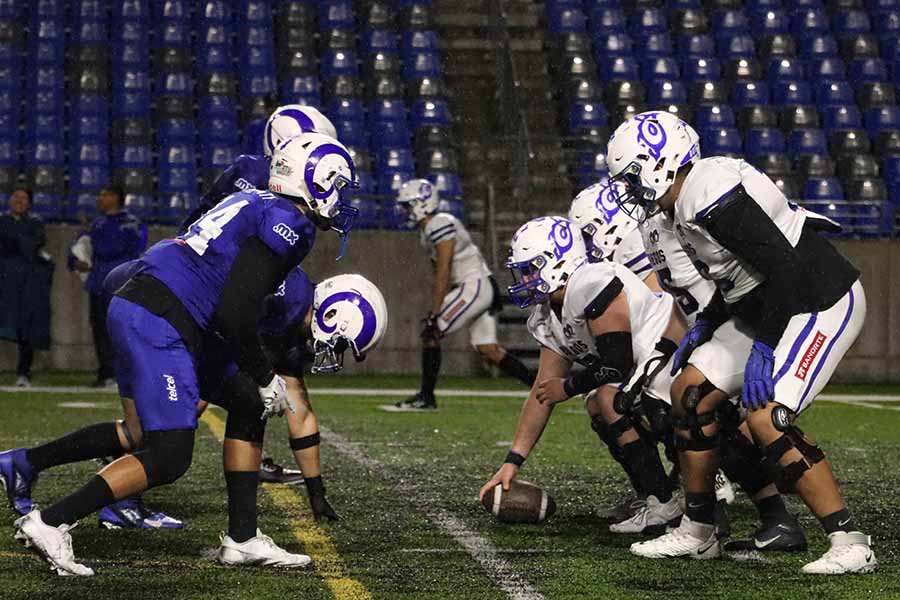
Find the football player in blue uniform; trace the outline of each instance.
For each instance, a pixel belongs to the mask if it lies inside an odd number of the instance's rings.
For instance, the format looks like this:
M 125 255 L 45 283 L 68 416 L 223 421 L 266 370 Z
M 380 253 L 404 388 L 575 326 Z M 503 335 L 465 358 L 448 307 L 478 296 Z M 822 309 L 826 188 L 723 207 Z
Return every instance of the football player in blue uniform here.
M 142 431 L 141 448 L 112 462 L 79 490 L 42 511 L 34 510 L 16 521 L 16 537 L 45 557 L 59 574 L 91 575 L 93 570 L 75 561 L 68 530 L 77 520 L 114 502 L 177 480 L 190 466 L 196 426 L 199 390 L 196 366 L 203 338 L 215 332 L 228 346 L 240 370 L 252 379 L 262 403 L 259 412 L 248 406 L 233 407 L 232 415 L 240 414 L 244 421 L 278 415 L 293 407 L 282 380 L 261 347 L 257 331 L 265 296 L 275 292 L 293 267 L 299 264 L 313 246 L 316 228 L 336 230 L 345 240 L 356 212 L 340 203 L 340 189 L 356 182 L 355 167 L 346 149 L 332 138 L 311 132 L 283 141 L 273 154 L 267 191 L 254 190 L 232 194 L 192 225 L 185 235 L 158 243 L 140 259 L 140 271 L 121 288 L 111 302 L 107 320 L 116 354 L 120 395 L 133 400 Z M 98 455 L 112 454 L 122 447 L 117 425 L 110 422 L 103 433 L 94 432 L 87 444 L 100 444 L 104 439 L 108 449 Z M 7 489 L 16 487 L 16 472 L 5 478 Z
M 293 104 L 281 106 L 273 112 L 266 122 L 263 131 L 262 145 L 264 154 L 241 154 L 216 180 L 202 198 L 200 206 L 192 212 L 180 227 L 180 231 L 186 231 L 201 215 L 209 210 L 227 196 L 238 191 L 267 188 L 269 176 L 269 164 L 275 148 L 286 139 L 304 133 L 319 133 L 337 139 L 336 129 L 330 120 L 315 107 Z

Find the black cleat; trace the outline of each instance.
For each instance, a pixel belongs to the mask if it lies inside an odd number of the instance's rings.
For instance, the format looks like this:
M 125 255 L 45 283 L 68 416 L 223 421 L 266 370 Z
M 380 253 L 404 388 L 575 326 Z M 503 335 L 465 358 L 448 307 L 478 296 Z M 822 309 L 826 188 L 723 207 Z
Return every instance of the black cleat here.
M 394 406 L 399 409 L 412 411 L 429 410 L 437 409 L 436 402 L 434 395 L 426 395 L 420 392 L 404 400 L 396 402 Z
M 292 469 L 287 469 L 282 466 L 277 464 L 270 458 L 264 458 L 261 463 L 259 473 L 259 479 L 261 483 L 271 483 L 289 485 L 295 485 L 304 481 L 301 471 Z
M 805 551 L 808 547 L 804 532 L 795 515 L 784 521 L 763 526 L 755 532 L 752 538 L 732 540 L 724 544 L 724 551 L 729 552 L 745 552 L 749 551 L 768 552 L 774 551 L 789 552 Z

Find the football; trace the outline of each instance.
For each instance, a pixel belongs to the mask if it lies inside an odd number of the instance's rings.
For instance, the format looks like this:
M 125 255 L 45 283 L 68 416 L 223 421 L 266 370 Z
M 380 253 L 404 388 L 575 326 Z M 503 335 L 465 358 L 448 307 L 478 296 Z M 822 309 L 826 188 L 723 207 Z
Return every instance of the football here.
M 482 503 L 486 510 L 492 514 L 498 520 L 505 523 L 541 523 L 556 512 L 556 503 L 548 493 L 540 488 L 528 482 L 519 480 L 513 480 L 508 490 L 504 491 L 500 484 L 494 487 L 492 491 L 485 494 Z

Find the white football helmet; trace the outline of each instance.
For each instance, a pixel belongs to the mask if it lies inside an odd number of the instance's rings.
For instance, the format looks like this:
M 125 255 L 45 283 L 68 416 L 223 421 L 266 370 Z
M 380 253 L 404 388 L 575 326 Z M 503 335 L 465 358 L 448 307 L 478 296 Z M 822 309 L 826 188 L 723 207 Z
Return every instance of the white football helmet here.
M 512 271 L 514 284 L 507 289 L 511 299 L 518 307 L 523 308 L 544 301 L 549 295 L 562 287 L 576 269 L 587 261 L 587 254 L 583 239 L 575 225 L 565 218 L 554 216 L 536 218 L 522 225 L 513 237 L 506 266 Z
M 333 138 L 317 133 L 304 133 L 283 141 L 275 150 L 270 162 L 269 189 L 276 193 L 290 197 L 297 201 L 302 200 L 313 212 L 326 219 L 331 229 L 346 237 L 359 210 L 340 201 L 340 193 L 343 188 L 358 186 L 354 163 L 345 146 Z
M 438 211 L 439 197 L 437 188 L 427 179 L 412 179 L 403 183 L 398 192 L 397 201 L 403 209 L 407 211 L 410 223 L 414 225 Z
M 337 140 L 337 133 L 334 125 L 328 118 L 315 107 L 296 104 L 280 106 L 271 114 L 266 123 L 264 130 L 263 148 L 265 156 L 270 158 L 275 150 L 284 140 L 302 133 L 321 133 Z
M 626 193 L 621 183 L 599 182 L 583 190 L 574 198 L 568 214 L 568 219 L 581 230 L 589 261 L 594 262 L 611 259 L 616 248 L 625 236 L 638 227 L 638 221 L 619 207 L 616 199 Z
M 321 282 L 315 288 L 311 329 L 313 338 L 315 356 L 312 373 L 327 373 L 339 371 L 343 366 L 343 352 L 349 348 L 357 361 L 363 360 L 367 352 L 376 346 L 383 337 L 387 327 L 388 319 L 386 304 L 380 290 L 362 275 L 347 274 L 331 277 Z
M 618 203 L 630 213 L 635 205 L 642 208 L 647 217 L 657 212 L 656 202 L 670 189 L 679 169 L 699 159 L 699 137 L 692 127 L 676 116 L 665 111 L 651 111 L 638 114 L 622 123 L 610 137 L 607 153 L 607 159 L 611 182 L 621 181 L 625 186 L 623 195 L 619 196 Z

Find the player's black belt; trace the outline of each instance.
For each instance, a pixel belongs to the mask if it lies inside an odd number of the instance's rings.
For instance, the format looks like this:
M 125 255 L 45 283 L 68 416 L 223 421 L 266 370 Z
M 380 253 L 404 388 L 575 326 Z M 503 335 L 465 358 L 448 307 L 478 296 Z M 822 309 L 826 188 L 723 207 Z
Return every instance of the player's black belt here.
M 180 300 L 163 282 L 147 274 L 139 274 L 127 281 L 115 294 L 117 296 L 141 306 L 153 314 L 164 318 L 177 331 L 184 341 L 189 351 L 196 356 L 200 347 L 201 331 L 199 326 Z

